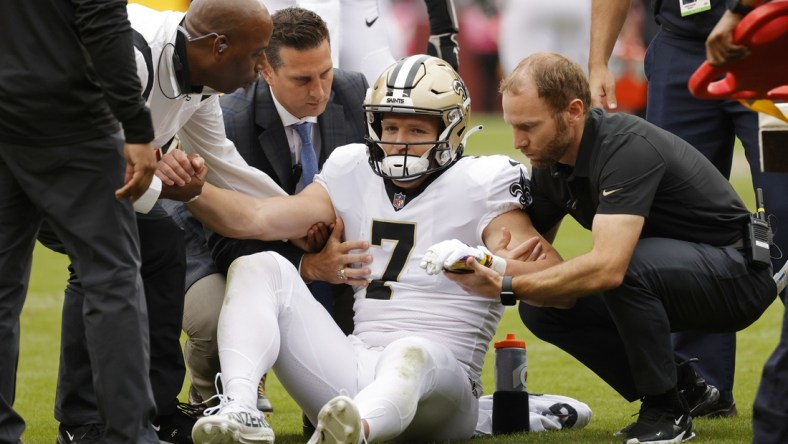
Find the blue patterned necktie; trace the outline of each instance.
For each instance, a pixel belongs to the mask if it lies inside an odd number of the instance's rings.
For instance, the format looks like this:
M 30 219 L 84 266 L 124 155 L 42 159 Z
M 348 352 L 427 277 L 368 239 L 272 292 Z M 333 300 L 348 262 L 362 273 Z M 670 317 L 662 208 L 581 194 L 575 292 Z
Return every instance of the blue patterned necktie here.
M 302 143 L 300 154 L 302 170 L 302 182 L 304 187 L 311 183 L 318 170 L 317 160 L 312 140 L 312 128 L 314 124 L 311 122 L 304 122 L 290 126 L 298 133 Z
M 304 188 L 311 183 L 318 170 L 317 160 L 312 140 L 312 129 L 315 123 L 309 122 L 303 122 L 291 126 L 298 134 L 302 142 L 300 154 L 302 170 L 302 177 L 300 183 Z M 329 283 L 320 281 L 316 281 L 309 284 L 309 288 L 315 299 L 323 305 L 329 313 L 333 313 L 333 302 L 332 289 Z

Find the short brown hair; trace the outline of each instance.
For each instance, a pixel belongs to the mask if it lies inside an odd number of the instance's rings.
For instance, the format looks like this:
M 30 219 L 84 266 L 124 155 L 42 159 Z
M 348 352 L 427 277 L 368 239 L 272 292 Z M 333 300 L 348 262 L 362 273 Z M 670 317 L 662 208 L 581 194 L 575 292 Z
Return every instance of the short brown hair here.
M 268 62 L 274 70 L 283 65 L 280 55 L 280 47 L 286 47 L 293 48 L 297 50 L 305 50 L 318 47 L 325 39 L 330 42 L 328 30 L 326 24 L 321 17 L 312 11 L 302 8 L 290 7 L 278 11 L 272 15 L 273 30 L 269 45 L 265 51 Z
M 561 54 L 550 52 L 540 52 L 532 55 L 522 60 L 510 75 L 501 82 L 499 89 L 500 94 L 508 93 L 515 94 L 520 92 L 526 79 L 530 77 L 536 86 L 538 97 L 544 99 L 554 114 L 559 113 L 565 109 L 573 99 L 579 99 L 583 102 L 586 113 L 590 105 L 590 89 L 587 78 L 579 65 Z

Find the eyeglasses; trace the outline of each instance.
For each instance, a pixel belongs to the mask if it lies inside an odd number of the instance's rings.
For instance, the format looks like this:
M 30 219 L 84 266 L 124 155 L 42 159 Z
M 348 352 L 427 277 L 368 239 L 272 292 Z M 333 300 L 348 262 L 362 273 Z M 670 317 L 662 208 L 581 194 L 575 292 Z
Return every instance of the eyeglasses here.
M 205 38 L 212 37 L 217 38 L 222 37 L 218 33 L 212 32 L 199 36 L 194 36 L 187 30 L 182 25 L 178 25 L 177 30 L 183 34 L 189 43 L 195 42 Z

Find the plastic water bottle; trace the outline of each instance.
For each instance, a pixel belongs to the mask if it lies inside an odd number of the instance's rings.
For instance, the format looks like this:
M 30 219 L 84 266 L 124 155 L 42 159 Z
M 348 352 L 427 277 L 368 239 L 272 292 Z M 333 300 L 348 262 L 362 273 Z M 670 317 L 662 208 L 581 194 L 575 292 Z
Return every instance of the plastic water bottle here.
M 527 388 L 527 359 L 525 341 L 516 339 L 514 333 L 508 333 L 506 339 L 494 343 L 495 353 L 495 381 L 496 389 L 493 395 L 493 409 L 492 422 L 493 434 L 504 434 L 530 431 L 530 419 Z

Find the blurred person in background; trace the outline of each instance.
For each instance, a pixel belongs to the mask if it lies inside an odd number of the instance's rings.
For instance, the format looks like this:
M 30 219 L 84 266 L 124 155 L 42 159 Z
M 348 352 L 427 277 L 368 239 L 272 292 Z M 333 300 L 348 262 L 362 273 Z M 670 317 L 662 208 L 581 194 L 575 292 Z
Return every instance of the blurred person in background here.
M 583 67 L 587 66 L 591 17 L 591 0 L 551 0 L 547 2 L 540 2 L 516 0 L 501 0 L 500 5 L 501 20 L 499 44 L 500 57 L 504 75 L 510 74 L 522 59 L 531 54 L 542 51 L 551 51 L 563 54 Z
M 392 14 L 391 0 L 267 0 L 266 5 L 272 13 L 284 8 L 296 6 L 313 11 L 322 17 L 327 25 L 332 43 L 332 59 L 335 67 L 364 74 L 368 83 L 374 82 L 382 71 L 403 54 L 396 54 L 391 50 L 401 47 L 391 41 L 398 39 L 396 22 Z M 422 42 L 419 51 L 444 59 L 457 70 L 459 61 L 457 36 L 459 29 L 453 0 L 423 0 L 427 8 L 430 26 L 430 33 L 426 47 Z

